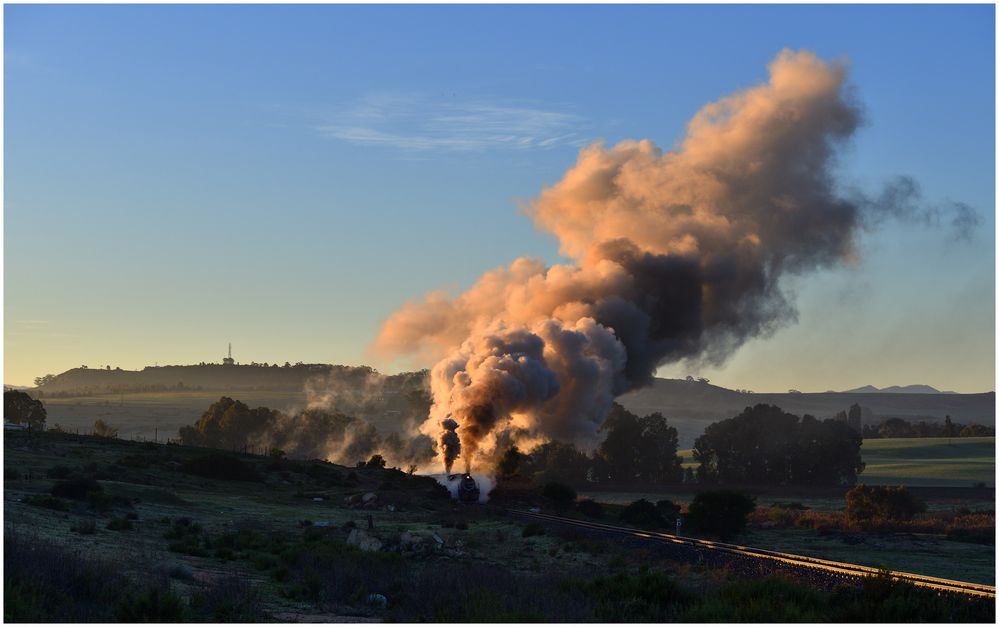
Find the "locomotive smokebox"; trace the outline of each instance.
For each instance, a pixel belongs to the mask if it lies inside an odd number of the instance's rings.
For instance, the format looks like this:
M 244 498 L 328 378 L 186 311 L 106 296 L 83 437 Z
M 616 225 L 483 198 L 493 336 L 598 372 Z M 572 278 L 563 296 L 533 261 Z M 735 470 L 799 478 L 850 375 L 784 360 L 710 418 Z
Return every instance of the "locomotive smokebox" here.
M 470 474 L 465 474 L 460 481 L 458 488 L 458 500 L 463 503 L 478 503 L 480 495 L 480 489 L 477 483 Z

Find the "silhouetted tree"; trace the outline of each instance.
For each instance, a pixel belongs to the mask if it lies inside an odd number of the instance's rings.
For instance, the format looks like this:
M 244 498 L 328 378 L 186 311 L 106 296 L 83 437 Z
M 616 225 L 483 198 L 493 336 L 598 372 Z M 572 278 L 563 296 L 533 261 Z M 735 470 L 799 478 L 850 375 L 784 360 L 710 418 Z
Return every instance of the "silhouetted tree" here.
M 860 456 L 861 435 L 842 422 L 833 419 L 820 421 L 809 415 L 799 418 L 774 406 L 761 404 L 745 410 L 736 417 L 709 425 L 704 434 L 695 440 L 694 457 L 700 463 L 698 478 L 705 483 L 796 485 L 852 485 L 864 466 Z
M 27 425 L 32 429 L 43 429 L 47 416 L 47 412 L 42 402 L 19 390 L 5 390 L 4 395 L 4 422 Z
M 681 482 L 683 475 L 680 459 L 677 455 L 678 438 L 676 428 L 669 426 L 663 415 L 656 413 L 641 418 L 615 403 L 600 430 L 608 434 L 596 452 L 598 473 L 602 478 L 617 481 L 652 483 Z
M 518 468 L 525 457 L 516 445 L 512 445 L 504 454 L 497 465 L 497 470 L 501 476 L 511 476 L 517 473 Z

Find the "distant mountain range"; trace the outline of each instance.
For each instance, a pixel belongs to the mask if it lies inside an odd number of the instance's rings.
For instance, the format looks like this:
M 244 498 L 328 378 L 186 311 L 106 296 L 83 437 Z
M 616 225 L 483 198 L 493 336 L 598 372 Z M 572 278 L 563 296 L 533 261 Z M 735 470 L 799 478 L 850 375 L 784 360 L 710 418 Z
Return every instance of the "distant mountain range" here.
M 904 386 L 891 386 L 883 388 L 878 388 L 872 385 L 868 385 L 840 392 L 843 393 L 861 393 L 865 394 L 880 393 L 930 394 L 957 394 L 956 392 L 950 391 L 941 391 L 931 386 L 922 384 L 915 384 Z

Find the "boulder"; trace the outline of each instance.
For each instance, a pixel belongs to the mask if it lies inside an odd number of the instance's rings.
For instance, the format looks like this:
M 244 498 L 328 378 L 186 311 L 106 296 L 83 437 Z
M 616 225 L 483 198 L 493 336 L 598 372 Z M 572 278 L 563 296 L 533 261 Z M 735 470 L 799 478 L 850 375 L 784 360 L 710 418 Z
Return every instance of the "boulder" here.
M 354 528 L 351 531 L 347 539 L 347 544 L 356 547 L 365 552 L 375 552 L 380 550 L 383 545 L 382 541 L 360 529 Z

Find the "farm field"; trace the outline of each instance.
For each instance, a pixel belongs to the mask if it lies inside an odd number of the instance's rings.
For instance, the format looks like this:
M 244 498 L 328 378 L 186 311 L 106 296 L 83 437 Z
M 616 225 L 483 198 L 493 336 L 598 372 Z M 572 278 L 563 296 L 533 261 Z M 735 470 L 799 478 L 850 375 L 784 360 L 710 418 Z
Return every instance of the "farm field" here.
M 862 458 L 866 466 L 858 482 L 870 484 L 946 487 L 971 487 L 980 482 L 989 487 L 995 487 L 995 437 L 981 437 L 977 438 L 892 438 L 865 439 L 861 451 Z M 679 451 L 684 468 L 697 468 L 691 449 Z
M 241 390 L 229 391 L 153 392 L 146 393 L 114 394 L 61 398 L 43 398 L 47 413 L 47 427 L 59 426 L 66 431 L 83 434 L 91 433 L 94 422 L 100 419 L 119 429 L 119 438 L 132 440 L 157 440 L 161 442 L 177 437 L 179 428 L 197 421 L 213 402 L 224 396 L 235 398 L 252 407 L 265 406 L 275 409 L 286 410 L 302 406 L 305 401 L 304 393 Z
M 981 482 L 990 487 L 995 487 L 995 437 L 990 437 L 976 438 L 926 438 L 866 439 L 861 450 L 866 467 L 860 479 L 866 483 L 892 485 L 962 487 Z

